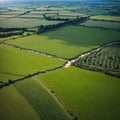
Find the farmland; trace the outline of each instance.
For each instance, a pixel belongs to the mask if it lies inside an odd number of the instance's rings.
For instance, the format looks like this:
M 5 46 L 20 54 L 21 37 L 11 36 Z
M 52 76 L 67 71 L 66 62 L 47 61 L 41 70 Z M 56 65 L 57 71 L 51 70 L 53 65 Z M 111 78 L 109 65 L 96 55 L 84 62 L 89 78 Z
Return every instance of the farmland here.
M 98 21 L 89 20 L 85 22 L 80 24 L 81 25 L 91 27 L 105 28 L 110 29 L 119 30 L 120 26 L 120 22 L 110 22 L 106 21 L 108 22 L 104 21 L 100 21 L 96 20 Z
M 40 75 L 41 80 L 42 79 L 51 87 L 64 103 L 71 111 L 73 111 L 76 116 L 78 116 L 78 119 L 87 120 L 99 120 L 103 119 L 105 120 L 107 119 L 111 120 L 115 119 L 120 118 L 119 112 L 120 110 L 117 106 L 120 106 L 119 99 L 120 101 L 120 93 L 119 88 L 120 80 L 117 78 L 112 77 L 105 75 L 101 73 L 93 72 L 81 69 L 79 68 L 71 67 L 69 68 L 65 68 L 49 73 L 44 74 L 46 75 Z
M 49 119 L 53 120 L 57 119 L 58 120 L 68 120 L 70 119 L 64 111 L 62 107 L 57 102 L 53 96 L 46 90 L 44 89 L 46 88 L 42 87 L 39 81 L 40 80 L 34 79 L 36 80 L 32 79 L 34 80 L 27 79 L 29 80 L 25 80 L 24 82 L 20 82 L 15 85 L 16 88 L 26 99 L 38 113 L 39 117 L 43 120 L 49 120 Z M 35 94 L 30 94 L 33 93 Z M 37 100 L 36 98 L 37 95 Z
M 48 21 L 43 19 L 43 20 L 36 18 L 38 19 L 34 18 L 36 19 L 32 18 L 10 18 L 12 19 L 2 20 L 1 19 L 0 25 L 1 27 L 6 28 L 17 28 L 15 27 L 20 28 L 28 27 L 26 28 L 34 27 L 42 25 L 55 24 L 59 22 L 55 21 Z
M 119 32 L 115 31 L 111 31 L 95 29 L 91 28 L 86 28 L 78 26 L 68 26 L 70 27 L 65 27 L 60 29 L 56 31 L 52 31 L 47 33 L 45 33 L 41 35 L 35 35 L 23 38 L 17 39 L 12 41 L 8 41 L 8 43 L 20 46 L 20 47 L 31 48 L 35 50 L 41 51 L 42 52 L 52 54 L 61 57 L 67 58 L 71 58 L 78 55 L 79 54 L 87 51 L 94 48 L 98 47 L 98 46 L 103 44 L 114 40 L 118 40 L 118 39 L 120 36 Z M 88 33 L 86 37 L 86 32 Z M 68 36 L 71 35 L 73 36 Z M 99 35 L 100 33 L 100 37 Z
M 119 120 L 120 118 L 120 85 L 120 12 L 120 0 L 98 0 L 56 0 L 20 0 L 22 1 L 14 0 L 0 0 L 0 120 Z
M 17 119 L 15 120 L 22 120 L 20 119 L 27 120 L 25 119 L 34 120 L 32 119 L 36 120 L 40 120 L 39 116 L 36 113 L 31 106 L 22 95 L 18 92 L 14 86 L 9 86 L 11 87 L 8 87 L 5 89 L 0 90 L 0 119 L 2 120 L 2 119 L 6 120 L 10 119 L 9 120 Z M 11 109 L 12 107 L 12 111 Z M 7 112 L 7 116 L 6 114 Z
M 31 52 L 27 51 L 27 52 L 22 50 L 7 46 L 3 45 L 0 45 L 0 62 L 1 60 L 0 64 L 1 68 L 0 71 L 1 73 L 5 73 L 17 75 L 20 77 L 19 75 L 23 75 L 22 76 L 32 73 L 33 73 L 37 71 L 41 71 L 56 67 L 61 65 L 64 64 L 64 61 L 60 61 L 54 58 L 49 58 L 38 54 L 34 54 Z
M 116 76 L 116 77 L 120 75 L 120 60 L 119 62 L 120 58 L 119 60 L 120 56 L 120 43 L 118 42 L 115 43 L 104 47 L 104 48 L 97 52 L 95 52 L 90 55 L 86 56 L 81 59 L 80 59 L 77 61 L 76 61 L 74 65 L 79 67 L 81 67 L 79 66 L 84 67 L 88 69 L 96 70 L 100 71 L 99 70 L 104 72 L 108 74 Z
M 119 23 L 120 19 L 120 16 L 106 16 L 102 15 L 99 15 L 95 16 L 91 16 L 90 18 L 93 20 L 98 20 L 111 21 L 116 21 L 117 22 L 118 21 Z

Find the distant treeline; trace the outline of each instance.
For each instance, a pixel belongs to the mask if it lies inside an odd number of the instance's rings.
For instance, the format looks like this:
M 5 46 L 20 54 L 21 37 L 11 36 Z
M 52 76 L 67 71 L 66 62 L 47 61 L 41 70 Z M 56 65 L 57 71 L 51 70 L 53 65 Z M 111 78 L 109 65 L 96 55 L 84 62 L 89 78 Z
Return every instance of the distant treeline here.
M 46 32 L 52 30 L 59 28 L 66 25 L 71 25 L 69 24 L 73 25 L 84 22 L 84 20 L 85 22 L 88 17 L 80 17 L 82 18 L 71 19 L 73 20 L 68 20 L 64 22 L 58 23 L 59 24 L 48 25 L 44 26 L 44 25 L 39 26 L 38 30 L 38 34 Z
M 18 31 L 22 30 L 23 31 L 27 31 L 27 28 L 1 28 L 0 26 L 0 32 L 7 32 L 14 31 Z
M 46 12 L 43 16 L 46 20 L 50 20 L 59 21 L 68 21 L 70 19 L 68 18 L 62 18 L 58 17 L 54 18 L 56 17 L 51 17 L 47 16 L 47 14 Z
M 0 38 L 7 37 L 15 35 L 21 35 L 25 32 L 21 31 L 15 31 L 13 32 L 1 32 L 0 34 Z

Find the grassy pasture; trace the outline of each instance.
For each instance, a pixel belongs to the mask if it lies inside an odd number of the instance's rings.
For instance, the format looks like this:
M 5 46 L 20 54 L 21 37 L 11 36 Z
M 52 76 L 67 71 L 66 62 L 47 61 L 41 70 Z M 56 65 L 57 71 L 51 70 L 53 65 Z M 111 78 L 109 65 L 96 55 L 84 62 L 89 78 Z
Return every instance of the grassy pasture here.
M 16 45 L 27 48 L 29 48 L 41 51 L 47 53 L 53 54 L 61 57 L 68 58 L 72 58 L 78 55 L 79 54 L 87 51 L 90 50 L 110 41 L 119 40 L 120 36 L 119 32 L 115 31 L 111 31 L 103 30 L 92 28 L 87 28 L 79 26 L 67 26 L 69 27 L 64 27 L 58 30 L 49 32 L 39 35 L 35 35 L 22 38 L 17 39 L 14 41 L 8 41 L 8 43 Z
M 34 18 L 38 19 L 36 18 L 41 19 L 43 19 L 43 15 L 41 13 L 34 11 L 32 12 L 31 12 L 27 14 L 19 16 L 21 18 L 26 18 L 30 19 L 31 18 L 36 19 Z
M 120 107 L 120 91 L 119 87 L 120 83 L 120 79 L 103 74 L 102 73 L 94 72 L 89 71 L 78 68 L 72 67 L 68 68 L 63 68 L 56 71 L 50 72 L 43 75 L 40 75 L 40 78 L 46 82 L 54 91 L 58 96 L 71 111 L 81 120 L 107 120 L 105 119 L 114 120 L 112 119 L 116 120 L 120 119 L 120 113 L 119 115 Z
M 23 18 L 10 18 L 12 19 L 1 20 L 0 25 L 0 27 L 7 28 L 27 28 L 34 27 L 42 25 L 47 25 L 59 23 L 59 21 L 49 21 L 42 19 L 40 19 L 36 18 L 38 19 L 34 18 L 36 19 L 31 18 L 29 19 L 25 18 L 27 19 Z
M 2 73 L 6 73 L 10 75 L 13 74 L 17 76 L 15 77 L 21 77 L 18 75 L 25 75 L 39 71 L 48 70 L 46 69 L 54 68 L 58 66 L 60 66 L 65 62 L 61 61 L 60 61 L 54 58 L 51 58 L 40 55 L 34 53 L 28 52 L 21 50 L 11 47 L 0 45 L 0 72 Z
M 118 21 L 119 23 L 120 19 L 120 16 L 106 16 L 102 15 L 99 15 L 95 16 L 91 16 L 90 19 L 95 20 L 93 19 L 98 20 L 113 21 Z
M 18 92 L 14 86 L 8 86 L 8 87 L 1 89 L 0 90 L 0 119 L 3 120 L 34 120 L 32 119 L 37 120 L 41 120 L 37 113 L 35 111 L 31 106 L 27 100 Z M 1 81 L 1 77 L 0 79 Z
M 0 38 L 0 41 L 4 41 L 17 38 L 18 37 L 20 37 L 20 35 L 11 35 L 13 36 L 9 36 L 4 38 Z
M 31 105 L 36 111 L 42 120 L 70 120 L 70 119 L 63 109 L 51 94 L 52 93 L 50 93 L 43 87 L 38 79 L 32 80 L 33 79 L 28 79 L 26 80 L 15 84 L 16 89 L 22 94 Z
M 25 11 L 20 10 L 22 11 L 12 11 L 4 12 L 0 13 L 0 15 L 14 15 L 15 16 L 23 13 Z
M 62 16 L 68 16 L 75 17 L 79 16 L 80 17 L 87 17 L 89 15 L 79 13 L 69 12 L 59 12 L 59 15 Z
M 116 22 L 102 21 L 89 20 L 85 22 L 80 24 L 81 25 L 83 25 L 93 27 L 99 27 L 111 29 L 120 29 L 120 22 Z
M 8 82 L 8 80 L 9 78 L 14 79 L 18 78 L 19 77 L 21 76 L 18 76 L 13 73 L 14 74 L 10 73 L 12 74 L 5 72 L 0 72 L 0 82 Z

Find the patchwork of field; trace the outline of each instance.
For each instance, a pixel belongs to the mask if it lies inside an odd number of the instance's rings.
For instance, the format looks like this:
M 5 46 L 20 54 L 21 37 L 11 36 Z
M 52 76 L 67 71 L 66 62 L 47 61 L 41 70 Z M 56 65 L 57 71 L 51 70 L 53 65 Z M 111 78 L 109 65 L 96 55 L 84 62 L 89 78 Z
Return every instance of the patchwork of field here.
M 100 120 L 102 119 L 107 120 L 105 119 L 113 120 L 113 119 L 117 120 L 120 116 L 119 112 L 120 110 L 120 102 L 119 104 L 120 99 L 120 95 L 119 86 L 120 82 L 119 78 L 117 78 L 105 75 L 101 73 L 89 71 L 74 67 L 69 67 L 71 68 L 65 68 L 59 69 L 59 70 L 44 74 L 45 75 L 40 75 L 40 78 L 44 80 L 54 91 L 67 107 L 77 116 L 78 116 L 78 119 L 85 120 Z
M 0 120 L 120 120 L 120 78 L 118 78 L 120 73 L 120 45 L 118 41 L 120 41 L 120 24 L 119 1 L 115 2 L 111 0 L 107 1 L 99 1 L 95 2 L 94 0 L 88 3 L 88 1 L 55 1 L 30 1 L 28 2 L 25 0 L 14 2 L 4 4 L 0 4 L 0 56 Z M 47 31 L 43 30 L 43 34 L 39 32 L 43 25 L 43 29 L 47 29 Z M 86 17 L 85 21 L 83 21 L 79 18 Z M 109 75 L 105 74 L 109 72 Z M 57 24 L 62 23 L 64 24 Z
M 81 25 L 90 27 L 94 27 L 103 28 L 112 29 L 119 30 L 120 28 L 120 22 L 114 22 L 104 21 L 100 21 L 96 20 L 98 21 L 93 20 L 89 20 L 85 22 L 80 24 Z
M 68 58 L 72 58 L 84 52 L 88 51 L 101 45 L 108 42 L 113 41 L 119 40 L 120 36 L 119 32 L 117 31 L 111 31 L 103 30 L 92 28 L 87 28 L 79 26 L 68 26 L 55 31 L 53 31 L 41 34 L 42 35 L 35 35 L 22 38 L 17 39 L 12 41 L 7 41 L 8 43 L 20 46 L 25 48 L 29 48 L 40 51 L 46 53 L 52 54 L 61 57 Z

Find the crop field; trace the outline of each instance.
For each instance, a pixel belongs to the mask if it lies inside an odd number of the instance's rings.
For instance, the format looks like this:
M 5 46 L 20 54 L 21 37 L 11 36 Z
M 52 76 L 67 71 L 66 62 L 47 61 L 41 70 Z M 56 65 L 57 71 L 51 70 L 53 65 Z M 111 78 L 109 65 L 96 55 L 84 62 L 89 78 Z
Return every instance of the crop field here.
M 89 15 L 77 13 L 69 12 L 65 11 L 67 12 L 58 11 L 60 12 L 48 13 L 46 13 L 47 18 L 48 17 L 57 18 L 65 18 L 74 19 L 78 17 L 87 17 Z
M 120 118 L 120 9 L 120 0 L 106 0 L 108 1 L 100 0 L 19 0 L 0 0 L 0 120 L 119 120 Z
M 3 72 L 4 76 L 6 74 L 10 75 L 14 75 L 18 78 L 25 75 L 39 71 L 41 71 L 57 67 L 58 66 L 62 66 L 60 65 L 64 64 L 64 61 L 61 61 L 54 58 L 51 58 L 40 55 L 30 52 L 22 50 L 7 46 L 3 45 L 0 45 L 0 69 L 1 67 L 0 71 L 1 75 Z M 10 76 L 9 79 L 11 79 Z
M 115 76 L 119 76 L 120 74 L 120 42 L 116 42 L 116 43 L 105 47 L 99 51 L 97 52 L 95 52 L 87 56 L 83 57 L 84 58 L 77 60 L 79 61 L 76 61 L 74 65 L 80 67 L 84 67 L 88 69 L 96 70 L 100 71 L 99 70 L 104 72 Z
M 5 89 L 1 89 L 0 92 L 0 119 L 3 120 L 22 120 L 20 119 L 25 120 L 34 120 L 32 119 L 37 120 L 41 120 L 38 115 L 28 102 L 16 89 L 14 86 L 11 86 L 7 87 Z
M 26 18 L 31 19 L 29 18 L 38 19 L 36 18 L 40 19 L 44 19 L 43 16 L 43 14 L 39 12 L 35 11 L 31 12 L 27 14 L 19 16 L 19 18 Z
M 105 119 L 113 120 L 113 119 L 117 120 L 120 116 L 119 112 L 120 110 L 120 102 L 119 104 L 120 98 L 120 93 L 119 88 L 120 80 L 117 78 L 105 75 L 101 73 L 89 71 L 74 67 L 69 67 L 71 68 L 63 68 L 59 70 L 48 73 L 47 73 L 44 75 L 40 75 L 40 79 L 43 79 L 54 91 L 58 96 L 71 111 L 77 116 L 78 116 L 78 119 L 85 120 L 100 120 L 102 119 L 107 120 Z
M 68 58 L 72 58 L 80 54 L 89 50 L 97 47 L 105 43 L 112 41 L 119 40 L 120 35 L 119 32 L 115 31 L 100 30 L 96 28 L 88 28 L 77 26 L 68 26 L 55 31 L 53 31 L 41 34 L 42 35 L 37 35 L 29 36 L 24 38 L 20 38 L 12 41 L 7 41 L 8 43 L 20 46 L 25 48 L 29 48 L 43 52 L 55 55 L 61 57 Z
M 31 18 L 29 19 L 25 18 L 27 19 L 23 18 L 10 18 L 12 19 L 8 19 L 3 21 L 3 19 L 0 23 L 0 26 L 4 28 L 25 28 L 26 27 L 27 28 L 34 27 L 42 25 L 56 24 L 60 22 L 58 21 L 49 21 L 42 19 L 37 19 L 39 18 L 35 19 Z
M 98 21 L 93 20 L 89 20 L 85 22 L 80 24 L 81 25 L 92 27 L 96 27 L 103 28 L 112 29 L 119 30 L 120 28 L 120 22 L 110 22 L 106 21 L 108 22 L 104 21 L 100 21 L 96 20 Z
M 119 23 L 120 19 L 120 16 L 106 16 L 102 15 L 99 15 L 95 16 L 91 16 L 90 19 L 95 20 L 102 20 L 105 21 L 103 20 L 108 21 L 118 21 Z
M 31 79 L 30 79 L 20 82 L 16 84 L 15 85 L 16 89 L 22 94 L 35 110 L 37 112 L 38 112 L 39 117 L 43 120 L 68 120 L 70 119 L 64 111 L 62 107 L 63 106 L 60 106 L 52 95 L 43 87 L 42 86 L 39 80 L 34 78 L 33 80 Z M 33 94 L 30 93 L 35 93 Z M 36 98 L 37 96 L 37 100 Z

